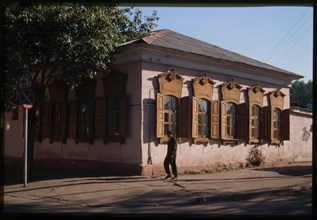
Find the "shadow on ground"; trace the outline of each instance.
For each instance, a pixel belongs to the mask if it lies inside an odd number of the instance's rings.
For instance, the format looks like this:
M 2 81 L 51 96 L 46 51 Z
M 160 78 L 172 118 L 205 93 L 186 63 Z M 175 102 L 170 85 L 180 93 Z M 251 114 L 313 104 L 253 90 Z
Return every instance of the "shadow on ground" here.
M 60 169 L 39 168 L 35 168 L 32 172 L 28 173 L 27 178 L 27 182 L 33 182 L 45 180 L 49 180 L 69 178 L 99 177 L 114 176 L 123 176 L 121 177 L 127 176 L 120 173 L 113 173 L 104 171 L 92 170 L 80 170 L 74 169 L 70 170 Z M 7 167 L 6 167 L 4 171 L 4 185 L 9 185 L 20 184 L 24 182 L 24 175 L 23 168 Z
M 303 176 L 312 174 L 312 166 L 302 166 L 298 165 L 300 166 L 287 166 L 277 167 L 261 168 L 257 168 L 254 170 L 268 171 L 272 172 L 276 172 L 283 175 L 296 176 Z

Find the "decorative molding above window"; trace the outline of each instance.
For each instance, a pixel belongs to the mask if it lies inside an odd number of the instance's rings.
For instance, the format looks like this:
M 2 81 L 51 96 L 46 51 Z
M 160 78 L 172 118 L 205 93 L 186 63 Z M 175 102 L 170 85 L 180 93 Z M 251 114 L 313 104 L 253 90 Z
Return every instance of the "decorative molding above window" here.
M 240 94 L 242 86 L 241 86 L 232 80 L 226 83 L 223 83 L 221 86 L 222 100 L 226 102 L 232 102 L 236 104 L 239 104 L 240 100 Z
M 184 79 L 175 72 L 174 69 L 171 69 L 164 73 L 160 74 L 158 74 L 159 91 L 163 96 L 168 95 L 172 95 L 180 99 L 182 90 L 183 82 Z
M 247 88 L 247 92 L 248 96 L 249 106 L 253 104 L 259 105 L 261 108 L 263 105 L 263 99 L 265 90 L 261 87 L 259 85 L 255 85 L 255 86 Z
M 278 108 L 282 110 L 283 110 L 284 102 L 284 98 L 286 95 L 279 90 L 275 90 L 271 92 L 270 91 L 268 95 L 269 95 L 270 106 L 273 108 Z
M 194 95 L 196 98 L 204 98 L 210 101 L 212 101 L 213 92 L 214 88 L 215 82 L 213 81 L 204 74 L 202 77 L 199 77 L 192 79 L 193 83 Z

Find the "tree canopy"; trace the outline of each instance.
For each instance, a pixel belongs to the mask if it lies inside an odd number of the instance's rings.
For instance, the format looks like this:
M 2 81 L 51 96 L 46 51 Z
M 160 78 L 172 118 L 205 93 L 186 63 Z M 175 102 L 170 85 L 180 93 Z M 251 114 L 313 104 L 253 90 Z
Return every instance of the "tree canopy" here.
M 156 22 L 158 18 L 154 10 L 150 16 L 143 16 L 141 11 L 132 7 L 122 8 L 115 5 L 93 4 L 45 4 L 41 3 L 25 4 L 14 3 L 7 6 L 5 10 L 5 38 L 6 42 L 5 47 L 5 67 L 6 81 L 5 85 L 6 107 L 10 107 L 13 100 L 16 100 L 18 91 L 25 75 L 27 73 L 30 84 L 34 85 L 36 84 L 41 88 L 45 88 L 51 80 L 56 69 L 60 67 L 62 76 L 67 80 L 69 85 L 73 87 L 79 84 L 83 78 L 89 77 L 91 78 L 98 73 L 104 73 L 111 67 L 116 47 L 122 43 L 142 37 L 156 27 Z
M 291 102 L 295 102 L 300 104 L 305 105 L 311 101 L 312 101 L 312 91 L 313 93 L 312 86 L 312 80 L 310 80 L 306 83 L 302 80 L 296 80 L 298 81 L 294 81 L 291 85 Z

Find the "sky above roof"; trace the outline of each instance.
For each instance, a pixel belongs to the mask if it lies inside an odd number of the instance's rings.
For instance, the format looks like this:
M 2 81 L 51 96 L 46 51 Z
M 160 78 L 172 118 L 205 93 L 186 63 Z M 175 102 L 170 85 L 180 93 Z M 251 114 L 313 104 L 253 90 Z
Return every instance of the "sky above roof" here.
M 273 7 L 176 7 L 135 7 L 141 10 L 143 15 L 151 15 L 155 9 L 159 18 L 158 26 L 153 30 L 168 29 L 237 53 L 277 67 L 304 76 L 305 83 L 312 78 L 312 58 L 313 30 L 312 26 L 313 20 L 313 9 L 310 7 L 287 7 L 285 6 Z

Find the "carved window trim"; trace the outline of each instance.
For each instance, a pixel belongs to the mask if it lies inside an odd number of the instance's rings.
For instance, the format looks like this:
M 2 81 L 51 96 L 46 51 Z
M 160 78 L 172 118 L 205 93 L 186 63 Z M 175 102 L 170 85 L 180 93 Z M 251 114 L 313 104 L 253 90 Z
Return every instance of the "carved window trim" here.
M 176 98 L 177 105 L 176 106 L 176 134 L 172 134 L 177 137 L 180 129 L 178 127 L 180 123 L 179 122 L 179 114 L 178 110 L 179 108 L 183 83 L 183 78 L 177 74 L 176 73 L 174 69 L 171 69 L 167 71 L 158 75 L 157 77 L 159 86 L 159 91 L 156 95 L 156 136 L 159 140 L 160 143 L 166 143 L 168 139 L 165 132 L 164 124 L 164 100 L 166 96 L 171 96 Z
M 262 111 L 264 94 L 265 90 L 261 87 L 259 85 L 255 85 L 255 86 L 247 88 L 248 100 L 248 126 L 248 143 L 251 144 L 258 144 L 262 143 L 263 132 L 262 129 L 263 114 Z M 252 132 L 252 117 L 253 107 L 257 105 L 260 109 L 259 116 L 259 121 L 260 123 L 258 127 L 259 131 L 259 137 L 257 138 L 253 137 Z
M 203 76 L 192 79 L 193 87 L 193 93 L 194 95 L 192 99 L 192 121 L 191 125 L 192 129 L 191 135 L 194 143 L 202 142 L 200 143 L 206 143 L 210 142 L 212 138 L 219 138 L 219 118 L 218 101 L 212 101 L 213 94 L 215 82 L 208 77 L 204 74 Z M 209 112 L 207 112 L 208 116 L 208 136 L 206 137 L 199 135 L 198 124 L 198 119 L 199 115 L 198 106 L 199 100 L 205 100 L 207 103 Z
M 238 124 L 240 120 L 243 125 L 245 120 L 244 117 L 246 116 L 244 115 L 245 103 L 240 104 L 240 95 L 242 86 L 238 85 L 233 79 L 228 82 L 222 84 L 221 87 L 221 92 L 222 98 L 221 105 L 220 110 L 221 108 L 221 130 L 220 130 L 222 142 L 224 144 L 238 144 L 239 142 L 240 131 L 243 131 L 243 129 L 238 129 L 237 123 Z M 235 131 L 236 137 L 228 137 L 227 132 L 227 103 L 232 103 L 236 105 L 236 113 L 235 124 L 236 122 Z M 243 107 L 243 112 L 241 109 L 240 111 L 240 106 Z M 244 126 L 239 125 L 243 128 Z
M 265 113 L 270 116 L 265 119 L 270 121 L 263 124 L 268 124 L 268 126 L 264 128 L 268 134 L 267 138 L 269 139 L 269 143 L 273 145 L 278 145 L 283 144 L 284 140 L 288 140 L 290 139 L 289 116 L 290 112 L 289 109 L 285 109 L 283 108 L 284 104 L 284 98 L 287 96 L 278 89 L 268 93 L 269 101 L 269 106 L 266 108 L 269 113 Z M 274 135 L 274 110 L 276 110 L 277 108 L 280 112 L 280 137 L 276 138 Z

